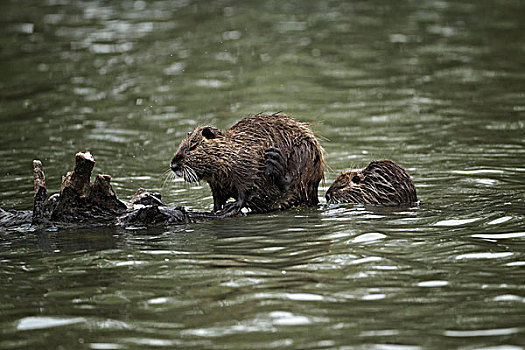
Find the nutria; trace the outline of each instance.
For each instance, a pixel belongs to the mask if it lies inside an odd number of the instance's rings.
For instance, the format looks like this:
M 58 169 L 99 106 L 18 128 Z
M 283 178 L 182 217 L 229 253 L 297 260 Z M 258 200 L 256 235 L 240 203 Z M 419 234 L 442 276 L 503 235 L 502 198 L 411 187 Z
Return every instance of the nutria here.
M 326 199 L 329 204 L 340 203 L 356 203 L 382 205 L 396 205 L 413 203 L 417 202 L 416 190 L 410 177 L 403 168 L 391 161 L 386 159 L 371 162 L 365 169 L 361 170 L 344 172 L 335 180 L 326 193 Z
M 188 182 L 206 181 L 210 185 L 214 202 L 213 211 L 223 211 L 229 215 L 238 214 L 243 207 L 255 212 L 265 212 L 287 208 L 298 205 L 312 206 L 318 204 L 318 184 L 323 178 L 323 169 L 324 163 L 321 146 L 310 129 L 308 123 L 303 123 L 282 114 L 263 115 L 259 114 L 243 119 L 227 130 L 222 130 L 209 126 L 202 126 L 195 129 L 182 141 L 169 166 L 177 176 L 181 176 Z M 234 202 L 226 203 L 229 198 L 234 198 Z

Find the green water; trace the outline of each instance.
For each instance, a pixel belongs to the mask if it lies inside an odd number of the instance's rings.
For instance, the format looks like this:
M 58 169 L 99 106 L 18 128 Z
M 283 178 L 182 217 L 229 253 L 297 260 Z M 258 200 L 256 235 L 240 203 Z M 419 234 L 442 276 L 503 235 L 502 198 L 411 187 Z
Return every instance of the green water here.
M 96 172 L 110 174 L 119 198 L 129 198 L 139 186 L 163 193 L 164 201 L 197 209 L 212 209 L 212 199 L 207 184 L 163 183 L 169 162 L 181 139 L 193 128 L 204 123 L 226 128 L 248 114 L 280 111 L 312 123 L 326 151 L 326 183 L 319 188 L 321 197 L 340 171 L 362 167 L 375 158 L 391 158 L 408 170 L 416 184 L 421 206 L 404 208 L 378 208 L 353 205 L 304 209 L 192 225 L 139 230 L 91 229 L 52 232 L 0 231 L 0 349 L 58 349 L 482 349 L 513 350 L 525 348 L 525 3 L 519 0 L 435 1 L 139 1 L 5 0 L 0 3 L 0 208 L 29 209 L 32 204 L 32 159 L 42 159 L 50 192 L 59 189 L 61 176 L 71 169 L 75 152 L 89 149 L 97 159 Z

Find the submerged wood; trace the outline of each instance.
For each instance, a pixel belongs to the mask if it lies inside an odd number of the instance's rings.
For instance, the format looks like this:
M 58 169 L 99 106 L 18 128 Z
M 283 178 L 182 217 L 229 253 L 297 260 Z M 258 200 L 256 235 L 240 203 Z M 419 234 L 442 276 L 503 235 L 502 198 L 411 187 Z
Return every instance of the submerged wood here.
M 48 196 L 42 164 L 39 160 L 33 160 L 34 187 L 35 191 L 33 211 L 7 211 L 0 208 L 0 227 L 9 227 L 30 224 L 37 227 L 103 225 L 134 226 L 167 225 L 192 223 L 225 218 L 229 216 L 223 213 L 201 212 L 189 210 L 181 206 L 169 206 L 162 202 L 160 194 L 148 192 L 144 189 L 139 189 L 128 203 L 118 199 L 111 185 L 111 176 L 98 174 L 92 184 L 90 180 L 95 161 L 94 157 L 88 152 L 78 152 L 75 157 L 75 164 L 74 169 L 63 177 L 60 193 Z

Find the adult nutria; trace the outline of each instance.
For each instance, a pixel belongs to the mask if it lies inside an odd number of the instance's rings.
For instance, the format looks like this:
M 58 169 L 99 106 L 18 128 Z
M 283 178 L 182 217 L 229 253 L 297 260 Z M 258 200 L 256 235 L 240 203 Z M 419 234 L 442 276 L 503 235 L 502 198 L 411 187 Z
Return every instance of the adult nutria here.
M 312 206 L 318 203 L 318 184 L 323 178 L 323 170 L 324 162 L 321 147 L 307 123 L 299 122 L 290 117 L 280 114 L 264 115 L 260 114 L 243 119 L 227 130 L 222 130 L 209 126 L 201 126 L 192 131 L 181 143 L 171 162 L 170 166 L 177 176 L 181 176 L 188 182 L 206 181 L 210 185 L 214 202 L 213 211 L 223 211 L 229 215 L 237 215 L 244 206 L 254 212 L 265 212 L 287 208 L 298 205 Z M 234 198 L 234 202 L 226 203 L 229 198 Z
M 413 203 L 417 202 L 416 190 L 410 177 L 405 170 L 390 160 L 385 160 L 372 161 L 367 167 L 362 170 L 344 172 L 339 176 L 329 188 L 326 194 L 326 199 L 329 204 L 342 203 L 356 203 L 382 205 L 396 205 Z

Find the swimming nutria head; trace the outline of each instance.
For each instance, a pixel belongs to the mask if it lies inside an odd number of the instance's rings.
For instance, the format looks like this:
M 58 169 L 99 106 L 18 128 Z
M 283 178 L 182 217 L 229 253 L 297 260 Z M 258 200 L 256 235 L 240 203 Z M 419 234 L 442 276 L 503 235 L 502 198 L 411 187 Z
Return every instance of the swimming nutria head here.
M 220 159 L 227 153 L 223 148 L 225 132 L 219 129 L 208 126 L 203 126 L 195 129 L 187 135 L 172 158 L 170 165 L 171 170 L 178 176 L 183 177 L 186 182 L 197 182 L 201 180 L 207 180 L 219 170 L 224 161 Z
M 327 191 L 326 196 L 327 202 L 331 204 L 340 203 L 355 203 L 385 205 L 395 205 L 412 203 L 417 202 L 416 190 L 410 177 L 405 170 L 390 160 L 379 160 L 371 162 L 364 170 L 350 171 L 341 174 L 334 182 Z

